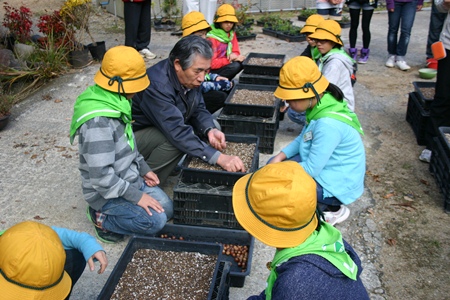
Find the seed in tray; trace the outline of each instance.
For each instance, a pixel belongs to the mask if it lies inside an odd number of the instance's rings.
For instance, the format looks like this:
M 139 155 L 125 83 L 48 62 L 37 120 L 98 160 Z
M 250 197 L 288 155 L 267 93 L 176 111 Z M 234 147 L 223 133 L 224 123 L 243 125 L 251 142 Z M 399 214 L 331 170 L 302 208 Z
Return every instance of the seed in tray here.
M 231 99 L 231 103 L 241 104 L 258 105 L 264 105 L 269 106 L 274 104 L 275 98 L 272 91 L 267 91 L 254 90 L 244 89 L 237 89 L 234 93 Z
M 431 88 L 420 88 L 420 90 L 424 98 L 429 99 L 433 99 L 435 94 L 435 88 L 433 87 L 429 87 Z
M 240 157 L 244 164 L 245 168 L 247 172 L 251 169 L 253 158 L 255 151 L 256 144 L 239 143 L 227 142 L 227 147 L 222 152 L 223 154 Z M 211 165 L 205 162 L 198 158 L 193 158 L 188 165 L 188 168 L 215 171 L 224 171 L 220 166 Z
M 268 66 L 282 67 L 282 61 L 281 59 L 271 58 L 265 58 L 251 57 L 248 62 L 249 65 Z

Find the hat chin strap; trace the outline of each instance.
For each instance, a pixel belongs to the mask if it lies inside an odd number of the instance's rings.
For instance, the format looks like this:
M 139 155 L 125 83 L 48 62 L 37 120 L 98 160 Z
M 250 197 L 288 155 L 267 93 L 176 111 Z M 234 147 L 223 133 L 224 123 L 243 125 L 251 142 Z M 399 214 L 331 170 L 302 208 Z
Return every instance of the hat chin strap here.
M 125 96 L 126 94 L 126 93 L 123 86 L 123 82 L 125 81 L 129 81 L 138 80 L 144 77 L 145 76 L 147 76 L 147 74 L 145 73 L 141 76 L 134 78 L 123 79 L 121 76 L 116 76 L 110 77 L 104 73 L 101 67 L 100 66 L 100 71 L 102 75 L 109 79 L 108 84 L 109 86 L 113 86 L 114 82 L 117 81 L 118 83 L 118 91 L 120 101 L 121 99 L 121 95 L 123 93 Z M 122 93 L 121 93 L 121 89 L 122 91 Z

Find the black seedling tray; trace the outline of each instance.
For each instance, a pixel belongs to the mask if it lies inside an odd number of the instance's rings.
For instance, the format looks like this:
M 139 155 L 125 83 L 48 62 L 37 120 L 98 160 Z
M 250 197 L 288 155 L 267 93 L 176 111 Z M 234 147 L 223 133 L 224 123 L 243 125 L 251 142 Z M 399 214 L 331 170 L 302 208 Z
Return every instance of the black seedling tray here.
M 269 117 L 273 116 L 275 110 L 279 110 L 280 100 L 274 96 L 273 97 L 274 102 L 270 105 L 258 105 L 234 103 L 232 102 L 236 91 L 240 90 L 263 91 L 267 91 L 274 92 L 277 87 L 275 86 L 262 85 L 250 84 L 243 84 L 239 83 L 235 85 L 225 101 L 223 109 L 223 113 L 228 114 L 240 115 L 247 116 L 254 116 Z
M 249 74 L 268 75 L 275 76 L 279 76 L 280 69 L 283 66 L 286 55 L 282 54 L 275 54 L 257 53 L 249 53 L 243 63 L 244 68 L 243 73 Z M 280 59 L 280 66 L 276 66 L 250 65 L 249 63 L 250 59 L 254 57 L 257 58 L 269 58 Z

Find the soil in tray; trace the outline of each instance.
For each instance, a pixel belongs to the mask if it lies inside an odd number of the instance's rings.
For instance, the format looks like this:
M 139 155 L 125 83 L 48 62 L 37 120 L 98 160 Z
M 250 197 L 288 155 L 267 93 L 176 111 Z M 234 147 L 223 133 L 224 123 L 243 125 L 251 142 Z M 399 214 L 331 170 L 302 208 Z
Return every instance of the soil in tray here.
M 245 272 L 247 271 L 247 267 L 249 251 L 249 246 L 247 245 L 231 244 L 222 244 L 223 246 L 222 254 L 225 255 L 232 257 L 232 259 L 237 265 L 237 266 L 241 268 L 241 272 Z M 181 236 L 177 237 L 178 236 L 170 236 L 166 234 L 161 234 L 160 237 L 165 239 L 178 240 L 185 240 L 185 238 Z
M 237 156 L 240 157 L 244 164 L 246 170 L 250 170 L 252 165 L 253 156 L 255 152 L 256 144 L 239 143 L 227 142 L 227 147 L 221 152 L 227 155 Z M 188 168 L 205 170 L 216 171 L 224 171 L 220 166 L 211 165 L 205 162 L 198 158 L 193 158 L 188 165 Z
M 424 98 L 429 99 L 433 99 L 435 94 L 435 88 L 433 87 L 426 88 L 422 87 L 421 86 L 420 90 Z
M 269 106 L 274 105 L 275 98 L 272 91 L 248 90 L 250 89 L 237 89 L 234 93 L 232 97 L 230 102 L 236 104 L 260 105 Z
M 282 61 L 281 59 L 271 58 L 267 58 L 251 57 L 248 62 L 248 65 L 267 66 L 281 67 L 282 65 Z
M 183 300 L 188 299 L 197 300 L 202 300 L 207 299 L 215 266 L 218 256 L 201 254 L 197 252 L 186 252 L 162 251 L 151 249 L 139 249 L 134 254 L 132 259 L 128 264 L 117 285 L 113 294 L 110 299 L 114 300 L 123 299 L 168 299 Z

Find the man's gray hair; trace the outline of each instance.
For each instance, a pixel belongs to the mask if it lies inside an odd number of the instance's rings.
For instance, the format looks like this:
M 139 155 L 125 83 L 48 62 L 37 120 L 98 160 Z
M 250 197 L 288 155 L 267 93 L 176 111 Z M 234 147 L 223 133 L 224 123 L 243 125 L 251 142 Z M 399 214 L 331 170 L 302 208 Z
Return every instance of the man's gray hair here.
M 175 59 L 179 59 L 180 64 L 183 70 L 185 70 L 192 66 L 194 59 L 198 55 L 206 59 L 211 59 L 213 55 L 211 44 L 208 40 L 195 35 L 191 35 L 183 38 L 179 40 L 171 51 L 169 55 L 169 60 L 172 66 L 174 63 Z

